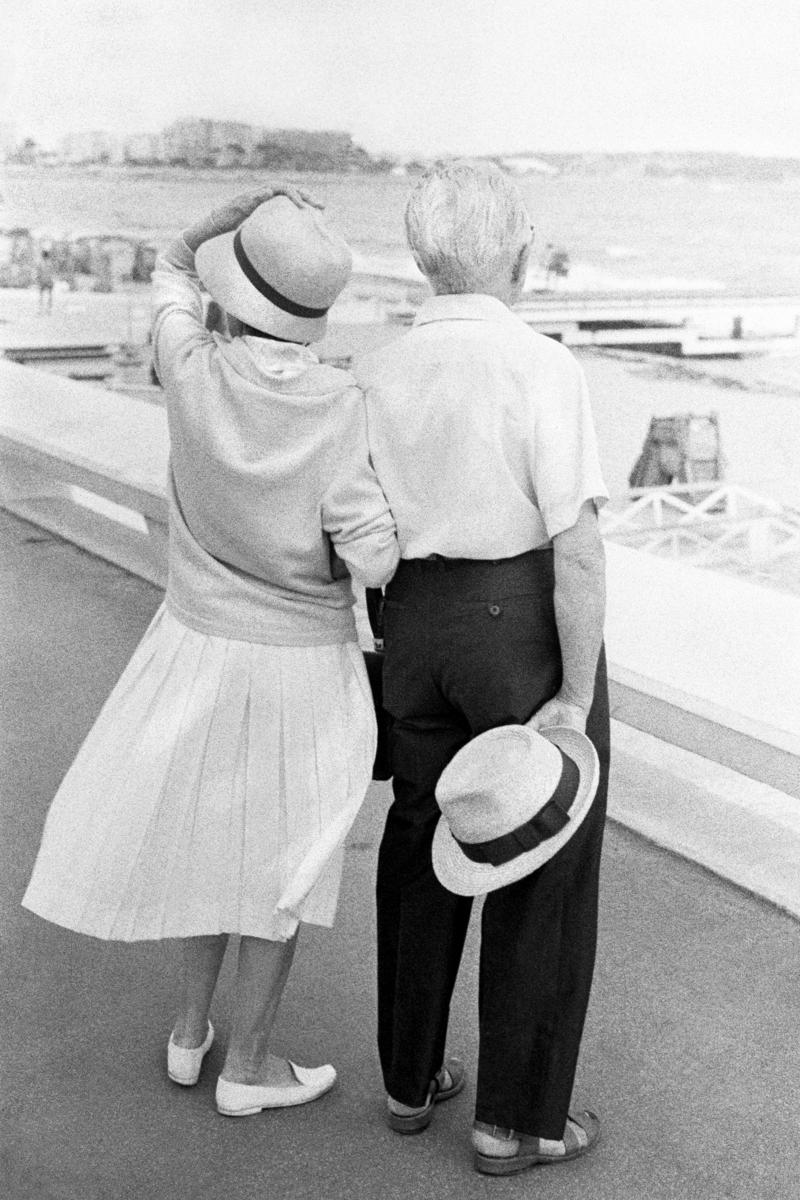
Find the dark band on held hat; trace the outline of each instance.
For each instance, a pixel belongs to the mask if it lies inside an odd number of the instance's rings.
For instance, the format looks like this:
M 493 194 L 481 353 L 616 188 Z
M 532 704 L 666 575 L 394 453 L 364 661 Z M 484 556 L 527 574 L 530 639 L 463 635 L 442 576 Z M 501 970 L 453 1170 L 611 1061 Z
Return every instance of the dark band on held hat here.
M 236 230 L 233 242 L 234 251 L 238 264 L 249 281 L 258 292 L 277 307 L 293 316 L 311 319 L 320 318 L 326 315 L 328 308 L 312 308 L 301 305 L 284 296 L 262 278 L 249 259 L 242 245 L 240 230 Z
M 472 862 L 488 864 L 497 867 L 512 861 L 521 854 L 534 849 L 542 843 L 562 830 L 569 821 L 569 811 L 577 795 L 580 781 L 580 775 L 577 765 L 559 749 L 562 760 L 562 770 L 559 782 L 550 800 L 531 819 L 505 835 L 480 843 L 465 843 L 455 838 L 461 850 Z

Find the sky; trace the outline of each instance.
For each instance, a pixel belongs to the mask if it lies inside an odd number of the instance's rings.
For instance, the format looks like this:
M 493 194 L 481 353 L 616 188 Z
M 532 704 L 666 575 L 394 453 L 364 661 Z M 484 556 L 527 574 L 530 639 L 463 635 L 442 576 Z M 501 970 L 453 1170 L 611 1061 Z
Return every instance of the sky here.
M 0 118 L 48 146 L 68 132 L 98 129 L 120 134 L 156 131 L 178 117 L 204 116 L 283 128 L 344 129 L 370 151 L 407 155 L 506 153 L 525 151 L 713 150 L 800 156 L 800 0 L 529 0 L 0 0 Z

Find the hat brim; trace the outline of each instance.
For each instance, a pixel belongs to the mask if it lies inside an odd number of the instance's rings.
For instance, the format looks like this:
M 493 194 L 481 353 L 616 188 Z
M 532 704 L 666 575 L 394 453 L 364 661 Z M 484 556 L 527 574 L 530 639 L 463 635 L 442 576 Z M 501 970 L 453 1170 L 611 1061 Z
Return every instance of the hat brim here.
M 262 295 L 246 277 L 237 260 L 234 251 L 235 230 L 202 242 L 195 254 L 195 268 L 200 279 L 214 300 L 228 313 L 256 329 L 282 339 L 307 343 L 319 341 L 324 337 L 327 327 L 327 316 L 309 318 L 296 316 L 283 310 Z
M 435 831 L 432 848 L 433 865 L 436 876 L 445 888 L 457 895 L 474 896 L 491 892 L 526 877 L 556 855 L 577 831 L 589 812 L 597 790 L 600 768 L 596 750 L 586 735 L 568 726 L 556 726 L 537 731 L 561 749 L 578 766 L 579 780 L 577 793 L 569 812 L 569 821 L 563 829 L 534 848 L 499 866 L 475 862 L 466 856 L 453 836 L 445 818 L 441 816 Z

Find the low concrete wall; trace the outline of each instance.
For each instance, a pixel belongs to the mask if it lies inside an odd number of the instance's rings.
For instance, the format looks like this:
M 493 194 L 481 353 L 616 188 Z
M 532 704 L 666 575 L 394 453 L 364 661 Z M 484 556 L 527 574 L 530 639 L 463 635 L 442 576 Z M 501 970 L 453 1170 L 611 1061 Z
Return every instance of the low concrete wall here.
M 618 720 L 800 798 L 800 598 L 609 543 L 607 548 L 609 591 L 607 634 L 613 713 Z M 159 585 L 166 582 L 167 540 L 166 480 L 168 440 L 165 411 L 155 405 L 0 361 L 0 505 Z
M 606 636 L 611 673 L 613 714 L 617 719 L 800 798 L 800 597 L 762 587 L 743 580 L 610 543 L 606 544 L 609 594 Z
M 165 494 L 168 454 L 167 414 L 156 405 L 0 360 L 0 502 L 3 507 L 152 582 L 165 585 L 167 561 L 167 507 Z

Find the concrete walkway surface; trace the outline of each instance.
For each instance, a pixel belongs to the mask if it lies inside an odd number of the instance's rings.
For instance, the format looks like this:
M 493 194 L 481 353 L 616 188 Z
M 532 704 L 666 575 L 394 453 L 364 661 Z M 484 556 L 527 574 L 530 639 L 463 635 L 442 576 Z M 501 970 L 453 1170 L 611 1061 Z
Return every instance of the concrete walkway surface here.
M 231 962 L 227 962 L 212 1015 L 219 1034 L 196 1089 L 181 1089 L 167 1081 L 163 1063 L 178 978 L 173 943 L 122 945 L 91 940 L 40 921 L 18 905 L 33 863 L 47 807 L 66 768 L 160 601 L 158 589 L 0 512 L 0 659 L 3 713 L 0 854 L 0 1195 L 3 1200 L 409 1200 L 533 1195 L 551 1200 L 796 1200 L 800 1195 L 800 928 L 795 918 L 611 822 L 604 856 L 598 964 L 576 1087 L 576 1100 L 597 1107 L 604 1125 L 601 1143 L 587 1159 L 495 1181 L 473 1173 L 469 1146 L 476 1059 L 477 947 L 474 922 L 453 1006 L 450 1048 L 465 1057 L 471 1074 L 464 1094 L 439 1109 L 428 1132 L 405 1139 L 385 1128 L 374 1040 L 374 924 L 372 893 L 376 849 L 391 789 L 374 784 L 350 837 L 338 921 L 333 931 L 305 928 L 279 1020 L 276 1048 L 306 1064 L 334 1061 L 340 1074 L 336 1090 L 311 1106 L 232 1121 L 216 1115 L 212 1095 L 228 1029 Z M 625 791 L 666 788 L 664 774 L 629 741 L 620 752 L 612 776 L 612 808 Z

